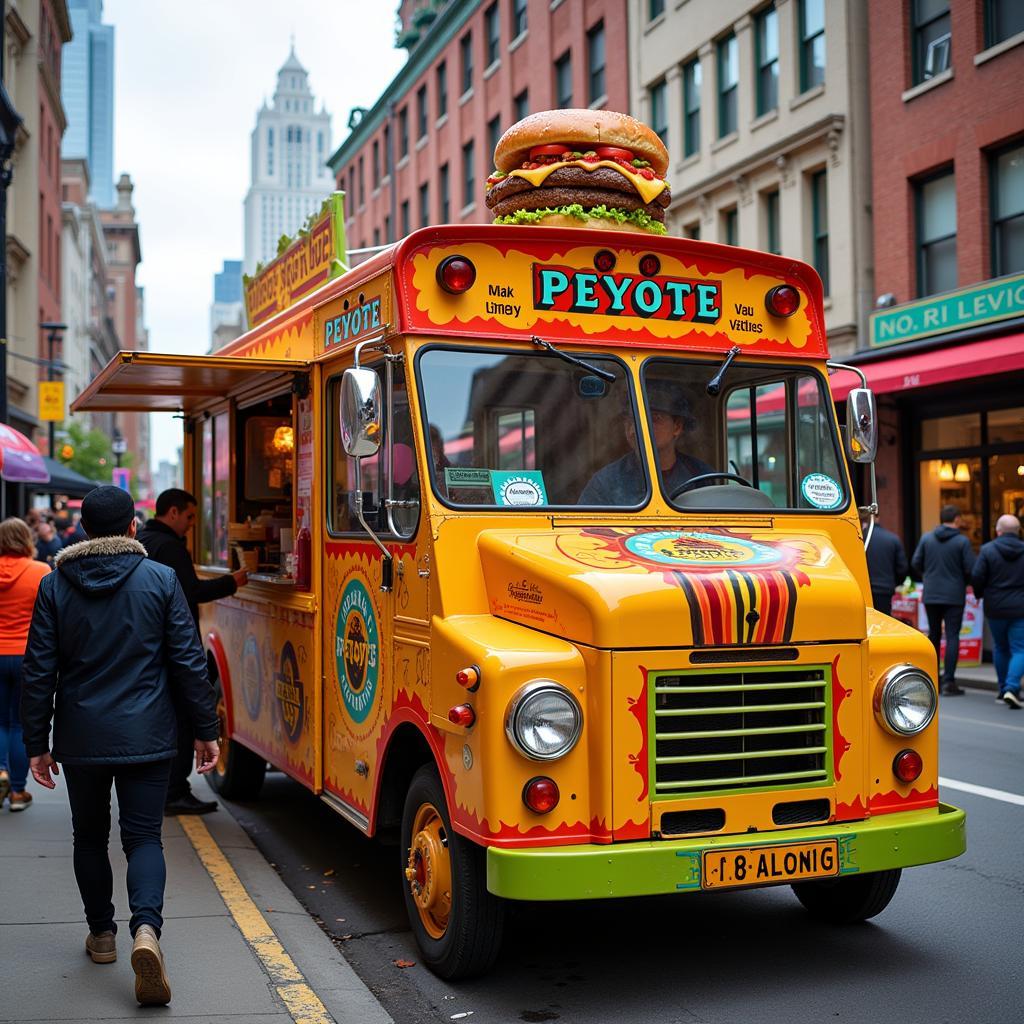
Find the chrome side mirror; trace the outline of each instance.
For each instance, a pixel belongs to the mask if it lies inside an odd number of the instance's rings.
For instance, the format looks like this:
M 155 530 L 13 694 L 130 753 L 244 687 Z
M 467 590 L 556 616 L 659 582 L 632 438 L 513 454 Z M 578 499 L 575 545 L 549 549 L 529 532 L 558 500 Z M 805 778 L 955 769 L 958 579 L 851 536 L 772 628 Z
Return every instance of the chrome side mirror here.
M 876 457 L 878 442 L 878 427 L 875 397 L 870 389 L 862 387 L 851 390 L 847 397 L 847 419 L 846 442 L 848 456 L 853 463 L 873 463 Z
M 359 459 L 375 455 L 380 448 L 382 433 L 382 406 L 380 381 L 377 374 L 371 369 L 356 367 L 345 370 L 341 381 L 340 426 L 342 445 L 347 455 Z

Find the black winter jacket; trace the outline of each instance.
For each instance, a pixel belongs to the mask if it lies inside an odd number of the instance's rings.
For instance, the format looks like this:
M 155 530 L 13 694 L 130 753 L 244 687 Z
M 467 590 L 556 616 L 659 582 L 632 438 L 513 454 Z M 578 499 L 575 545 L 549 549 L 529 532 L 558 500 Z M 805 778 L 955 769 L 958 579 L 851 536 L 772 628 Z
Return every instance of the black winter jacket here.
M 237 583 L 232 575 L 200 581 L 195 571 L 191 557 L 184 539 L 179 537 L 170 527 L 156 519 L 150 519 L 138 533 L 138 540 L 143 545 L 151 559 L 173 569 L 181 586 L 190 611 L 198 630 L 199 622 L 199 604 L 234 595 L 237 589 Z
M 871 535 L 871 539 L 866 551 L 867 563 L 871 589 L 873 593 L 891 596 L 898 585 L 903 582 L 909 571 L 909 565 L 905 551 L 901 542 L 895 534 L 876 523 Z
M 1024 541 L 1010 534 L 1005 534 L 982 546 L 972 574 L 972 585 L 976 596 L 984 599 L 984 613 L 986 617 L 996 619 L 1024 619 Z
M 923 597 L 925 604 L 965 605 L 966 601 L 966 587 L 970 580 L 975 557 L 969 541 L 959 530 L 947 524 L 942 524 L 921 538 L 912 560 L 912 567 L 915 573 L 923 579 Z
M 174 572 L 148 559 L 144 547 L 128 537 L 106 537 L 71 545 L 57 556 L 55 569 L 40 584 L 22 668 L 21 715 L 25 748 L 30 758 L 51 750 L 54 760 L 71 764 L 108 764 L 146 762 L 171 758 L 177 755 L 175 714 L 171 691 L 193 722 L 197 739 L 217 740 L 219 728 L 203 650 Z M 52 750 L 49 738 L 51 716 L 55 720 Z

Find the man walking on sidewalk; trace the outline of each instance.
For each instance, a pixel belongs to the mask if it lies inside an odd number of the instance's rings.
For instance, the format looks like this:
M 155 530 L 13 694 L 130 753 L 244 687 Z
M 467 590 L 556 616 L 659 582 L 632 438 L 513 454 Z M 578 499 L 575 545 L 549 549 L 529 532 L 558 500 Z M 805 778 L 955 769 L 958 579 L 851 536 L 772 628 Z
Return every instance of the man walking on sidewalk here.
M 193 495 L 183 489 L 174 488 L 163 491 L 157 498 L 154 518 L 148 521 L 139 533 L 138 538 L 152 560 L 174 569 L 198 631 L 199 625 L 199 604 L 230 596 L 247 581 L 247 574 L 242 571 L 212 579 L 200 580 L 195 571 L 185 538 L 191 532 L 196 518 L 197 504 Z M 171 771 L 165 813 L 169 815 L 186 814 L 205 814 L 217 809 L 217 802 L 200 800 L 192 793 L 189 781 L 193 757 L 191 722 L 186 710 L 176 704 L 178 735 L 178 754 Z
M 999 698 L 1012 709 L 1021 709 L 1021 685 L 1024 674 L 1024 542 L 1020 537 L 1021 523 L 1014 515 L 1003 515 L 996 522 L 996 539 L 983 545 L 972 574 L 972 584 L 976 598 L 985 598 L 984 612 L 994 641 L 994 657 L 999 689 Z
M 923 597 L 929 625 L 929 637 L 940 659 L 943 624 L 945 626 L 946 652 L 943 664 L 942 693 L 950 696 L 963 694 L 964 690 L 957 685 L 955 675 L 959 651 L 959 639 L 966 600 L 966 587 L 970 580 L 975 557 L 969 541 L 961 532 L 963 521 L 959 507 L 947 504 L 941 509 L 939 526 L 921 538 L 912 560 L 912 568 L 923 580 Z
M 136 999 L 143 1005 L 164 1005 L 172 998 L 159 944 L 166 873 L 161 838 L 165 792 L 176 750 L 174 694 L 189 714 L 196 733 L 195 750 L 198 770 L 204 774 L 217 763 L 219 728 L 202 649 L 175 573 L 147 558 L 145 549 L 134 539 L 137 527 L 131 495 L 119 488 L 104 486 L 91 490 L 82 503 L 82 521 L 90 539 L 65 548 L 56 559 L 56 570 L 41 581 L 23 664 L 22 716 L 24 741 L 35 781 L 52 790 L 62 764 L 68 788 L 74 836 L 74 868 L 89 927 L 85 950 L 96 964 L 116 960 L 112 873 L 108 855 L 111 784 L 117 787 L 121 840 L 128 864 L 127 879 Z M 54 728 L 52 750 L 49 735 L 52 716 Z
M 897 535 L 881 526 L 876 519 L 866 553 L 868 572 L 874 608 L 887 615 L 891 614 L 892 598 L 897 586 L 903 582 L 909 572 L 909 565 L 903 545 Z M 870 523 L 870 516 L 862 516 L 861 521 L 862 530 L 866 536 Z

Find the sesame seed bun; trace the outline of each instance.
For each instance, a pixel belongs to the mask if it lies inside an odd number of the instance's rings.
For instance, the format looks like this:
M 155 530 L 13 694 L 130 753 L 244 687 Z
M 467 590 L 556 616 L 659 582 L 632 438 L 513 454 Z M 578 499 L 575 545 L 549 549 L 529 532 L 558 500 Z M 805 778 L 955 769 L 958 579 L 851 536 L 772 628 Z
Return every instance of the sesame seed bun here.
M 495 148 L 494 159 L 496 169 L 506 172 L 520 167 L 534 147 L 547 144 L 567 144 L 582 149 L 591 149 L 600 145 L 619 146 L 630 150 L 638 157 L 649 161 L 654 174 L 663 178 L 667 172 L 669 159 L 667 149 L 657 134 L 648 126 L 626 114 L 611 111 L 583 109 L 559 109 L 534 113 L 514 124 L 501 136 Z

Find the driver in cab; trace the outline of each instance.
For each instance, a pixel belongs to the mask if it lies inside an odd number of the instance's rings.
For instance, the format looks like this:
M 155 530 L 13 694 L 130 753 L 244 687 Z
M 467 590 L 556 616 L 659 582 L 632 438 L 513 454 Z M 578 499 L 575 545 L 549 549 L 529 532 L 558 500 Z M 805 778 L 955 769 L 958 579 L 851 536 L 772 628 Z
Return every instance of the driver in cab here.
M 646 389 L 647 402 L 651 412 L 652 436 L 664 493 L 670 494 L 694 477 L 714 472 L 713 468 L 699 458 L 681 450 L 683 439 L 696 425 L 686 396 L 677 385 L 666 381 L 653 381 Z M 640 463 L 634 418 L 631 410 L 623 414 L 624 431 L 630 450 L 627 454 L 599 470 L 587 484 L 580 495 L 579 504 L 602 506 L 626 506 L 639 504 L 645 490 L 644 472 Z

